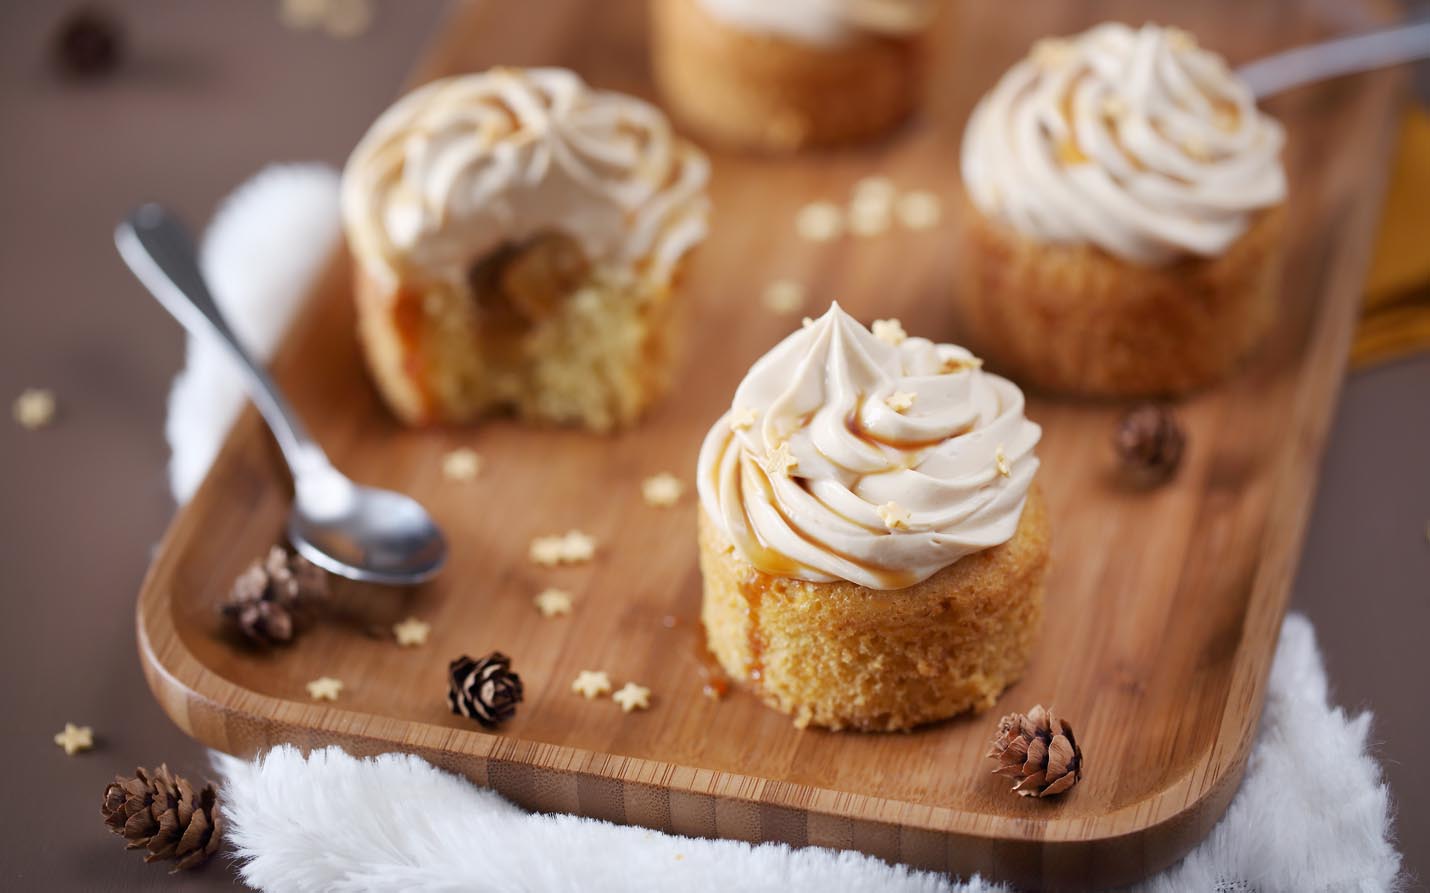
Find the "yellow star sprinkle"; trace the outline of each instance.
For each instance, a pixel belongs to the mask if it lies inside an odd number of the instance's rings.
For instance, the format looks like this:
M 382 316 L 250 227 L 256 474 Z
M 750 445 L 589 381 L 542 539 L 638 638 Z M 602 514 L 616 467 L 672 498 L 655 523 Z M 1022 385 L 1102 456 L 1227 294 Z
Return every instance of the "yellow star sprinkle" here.
M 982 368 L 983 362 L 982 358 L 954 356 L 943 359 L 941 373 L 946 374 Z
M 581 695 L 588 700 L 611 692 L 611 684 L 608 674 L 603 671 L 596 671 L 582 670 L 572 684 L 572 691 Z
M 63 731 L 54 736 L 55 743 L 63 749 L 67 755 L 73 756 L 77 753 L 89 750 L 93 747 L 93 735 L 92 728 L 87 726 L 76 726 L 71 723 L 66 723 Z
M 908 529 L 911 513 L 891 501 L 877 508 L 877 513 L 888 529 L 893 530 Z
M 331 677 L 324 676 L 307 683 L 306 687 L 311 699 L 316 700 L 336 701 L 343 688 L 343 684 L 341 680 Z
M 805 288 L 801 283 L 786 279 L 779 279 L 768 284 L 763 293 L 762 298 L 764 306 L 772 312 L 780 314 L 792 313 L 797 310 L 803 305 L 805 298 Z
M 798 461 L 790 450 L 787 442 L 782 442 L 766 455 L 765 466 L 767 472 L 772 476 L 788 476 L 793 469 L 797 467 Z
M 874 320 L 871 328 L 872 334 L 877 338 L 891 345 L 897 346 L 907 339 L 907 335 L 898 319 Z
M 596 547 L 596 542 L 594 538 L 578 530 L 571 530 L 563 538 L 564 561 L 568 563 L 578 563 L 589 561 L 594 555 Z
M 461 482 L 468 482 L 474 479 L 478 475 L 481 465 L 480 456 L 472 449 L 463 447 L 448 452 L 443 458 L 442 468 L 444 476 L 449 480 Z
M 796 216 L 795 224 L 798 235 L 806 240 L 820 242 L 829 241 L 839 236 L 842 230 L 843 218 L 840 208 L 831 202 L 820 201 L 811 203 L 800 209 Z
M 425 644 L 430 632 L 430 624 L 412 616 L 392 627 L 394 635 L 399 646 L 408 647 L 413 647 Z
M 995 462 L 996 468 L 999 474 L 1005 477 L 1011 477 L 1011 469 L 1001 444 L 996 448 L 995 455 Z
M 902 413 L 912 408 L 918 394 L 909 392 L 896 391 L 887 396 L 884 401 L 888 406 L 896 412 Z
M 612 697 L 621 707 L 623 712 L 628 713 L 638 709 L 644 710 L 649 708 L 651 692 L 649 688 L 639 685 L 633 682 L 627 682 L 622 688 L 614 693 Z
M 941 219 L 942 214 L 941 203 L 936 195 L 927 191 L 917 190 L 908 193 L 900 197 L 895 206 L 895 213 L 902 225 L 911 230 L 926 230 L 937 226 Z
M 732 430 L 740 430 L 750 428 L 756 420 L 758 415 L 758 411 L 751 408 L 736 408 L 731 411 L 729 419 L 729 425 Z
M 46 426 L 52 421 L 55 414 L 56 402 L 53 394 L 50 390 L 30 388 L 23 391 L 13 404 L 13 418 L 23 427 L 30 430 L 35 430 Z
M 594 538 L 577 530 L 572 530 L 566 534 L 534 538 L 529 546 L 529 558 L 533 563 L 544 566 L 581 563 L 589 560 L 594 556 L 596 545 Z
M 572 602 L 571 596 L 566 592 L 562 590 L 551 588 L 543 591 L 533 598 L 534 604 L 543 616 L 549 618 L 560 615 L 567 615 L 571 612 Z
M 645 479 L 642 483 L 642 495 L 646 504 L 653 507 L 671 507 L 677 503 L 684 490 L 684 484 L 676 477 L 668 473 L 661 473 Z

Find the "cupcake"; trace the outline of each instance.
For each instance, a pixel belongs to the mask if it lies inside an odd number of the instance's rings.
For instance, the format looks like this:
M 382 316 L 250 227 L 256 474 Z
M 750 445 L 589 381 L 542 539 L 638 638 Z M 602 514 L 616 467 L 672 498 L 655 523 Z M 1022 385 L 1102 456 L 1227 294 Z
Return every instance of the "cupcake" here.
M 873 334 L 836 305 L 757 361 L 736 391 L 731 409 L 709 430 L 698 457 L 699 547 L 704 586 L 702 614 L 709 649 L 728 674 L 803 726 L 893 731 L 988 707 L 1022 673 L 1039 635 L 1049 543 L 1048 517 L 1035 478 L 1040 427 L 1025 418 L 1023 394 L 1010 381 L 982 371 L 980 361 L 964 348 L 905 336 L 897 321 L 876 321 Z
M 919 100 L 920 43 L 937 9 L 936 0 L 652 0 L 653 63 L 657 84 L 677 117 L 708 139 L 737 148 L 780 151 L 853 142 L 886 133 L 909 115 Z
M 1225 378 L 1263 337 L 1276 315 L 1286 181 L 1281 161 L 1283 128 L 1258 110 L 1253 97 L 1220 56 L 1200 48 L 1186 32 L 1148 24 L 1140 29 L 1107 23 L 1074 37 L 1042 41 L 978 103 L 966 128 L 962 149 L 962 176 L 968 200 L 958 298 L 969 345 L 1026 385 L 1081 395 L 1116 397 L 1180 395 Z
M 377 387 L 397 417 L 410 424 L 467 422 L 491 411 L 511 411 L 523 418 L 603 430 L 631 423 L 665 388 L 672 369 L 679 271 L 685 256 L 706 234 L 708 164 L 701 153 L 674 136 L 664 114 L 638 98 L 591 88 L 569 70 L 501 69 L 435 81 L 406 96 L 380 117 L 355 149 L 343 174 L 342 209 L 354 271 L 360 337 Z

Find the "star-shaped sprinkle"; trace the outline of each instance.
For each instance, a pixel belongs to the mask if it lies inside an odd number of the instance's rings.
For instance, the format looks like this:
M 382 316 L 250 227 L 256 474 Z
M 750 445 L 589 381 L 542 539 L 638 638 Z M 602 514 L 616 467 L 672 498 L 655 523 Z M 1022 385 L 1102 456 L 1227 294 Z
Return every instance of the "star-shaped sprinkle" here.
M 942 216 L 941 202 L 936 195 L 928 191 L 916 190 L 901 196 L 895 206 L 895 213 L 901 224 L 911 230 L 926 230 L 937 226 Z
M 592 699 L 611 692 L 611 684 L 608 674 L 603 671 L 596 671 L 582 670 L 572 684 L 572 691 L 581 695 L 588 700 Z
M 594 556 L 596 545 L 594 538 L 578 530 L 573 530 L 563 535 L 539 537 L 530 542 L 529 555 L 531 561 L 542 566 L 554 566 L 560 564 L 573 564 L 588 561 Z
M 620 704 L 622 711 L 628 713 L 638 709 L 644 710 L 649 708 L 651 692 L 649 688 L 637 684 L 633 682 L 627 682 L 623 687 L 612 695 L 613 700 Z
M 849 209 L 848 228 L 853 234 L 863 237 L 869 237 L 881 234 L 889 229 L 892 223 L 892 210 L 890 205 L 869 203 L 856 204 Z
M 887 396 L 884 401 L 888 406 L 896 412 L 902 413 L 912 408 L 917 396 L 917 393 L 897 391 Z
M 941 373 L 948 374 L 982 368 L 983 360 L 977 357 L 970 357 L 954 356 L 945 358 L 942 362 Z
M 1170 27 L 1165 29 L 1168 44 L 1173 50 L 1188 51 L 1196 48 L 1197 44 L 1195 37 L 1189 32 L 1184 29 L 1174 27 Z
M 569 563 L 578 563 L 588 561 L 595 555 L 596 543 L 594 538 L 578 530 L 571 530 L 563 538 L 564 560 Z
M 1103 98 L 1101 105 L 1102 114 L 1106 117 L 1112 119 L 1118 119 L 1126 115 L 1128 110 L 1127 104 L 1122 97 L 1110 94 Z
M 549 588 L 539 593 L 533 600 L 536 607 L 544 617 L 550 618 L 560 615 L 569 615 L 572 607 L 572 599 L 569 593 L 555 588 Z
M 1056 38 L 1044 38 L 1037 41 L 1033 47 L 1030 56 L 1035 65 L 1042 68 L 1049 68 L 1058 66 L 1067 60 L 1072 56 L 1072 50 L 1067 40 Z
M 1004 477 L 1011 477 L 1011 471 L 1009 463 L 1004 452 L 1003 446 L 1001 444 L 997 446 L 995 453 L 995 465 L 998 473 Z
M 729 419 L 729 425 L 732 430 L 740 430 L 750 428 L 754 423 L 758 416 L 758 411 L 752 408 L 744 407 L 737 407 L 732 410 Z
M 684 490 L 684 483 L 671 474 L 664 472 L 645 479 L 642 483 L 642 497 L 646 504 L 653 507 L 671 507 L 677 503 Z
M 443 457 L 442 464 L 443 475 L 449 480 L 460 482 L 468 482 L 476 478 L 481 468 L 481 460 L 479 455 L 470 448 L 462 447 L 450 451 Z
M 787 442 L 781 442 L 772 450 L 768 452 L 765 458 L 765 469 L 772 476 L 788 476 L 793 469 L 797 467 L 798 461 L 790 450 Z
M 321 700 L 336 701 L 343 688 L 343 684 L 341 680 L 331 677 L 324 676 L 307 683 L 306 687 L 311 699 L 316 701 Z
M 907 529 L 910 521 L 910 513 L 892 501 L 876 508 L 877 513 L 888 529 L 893 530 Z
M 31 388 L 22 392 L 13 404 L 13 418 L 24 428 L 34 430 L 47 426 L 54 418 L 56 407 L 55 397 L 50 390 Z
M 891 345 L 897 346 L 907 339 L 907 335 L 899 319 L 883 319 L 874 321 L 871 327 L 872 334 L 877 338 Z
M 862 200 L 866 201 L 891 200 L 896 192 L 896 188 L 892 180 L 887 177 L 879 175 L 872 175 L 863 178 L 856 182 L 852 189 L 853 198 L 857 202 Z
M 805 288 L 801 283 L 787 279 L 772 280 L 766 287 L 762 296 L 762 301 L 765 307 L 772 312 L 780 314 L 793 313 L 803 305 L 805 298 Z
M 840 235 L 843 227 L 843 216 L 840 208 L 831 202 L 820 201 L 811 203 L 800 209 L 796 216 L 795 224 L 798 235 L 807 240 L 819 242 L 829 241 Z
M 814 324 L 814 319 L 808 316 L 802 318 L 801 324 L 802 328 L 807 328 Z
M 425 644 L 430 632 L 431 625 L 415 617 L 410 617 L 392 627 L 395 638 L 399 646 L 408 647 L 413 647 Z
M 64 729 L 54 736 L 55 743 L 64 750 L 66 754 L 72 756 L 78 753 L 89 750 L 93 747 L 93 732 L 90 726 L 77 726 L 71 723 L 66 723 Z

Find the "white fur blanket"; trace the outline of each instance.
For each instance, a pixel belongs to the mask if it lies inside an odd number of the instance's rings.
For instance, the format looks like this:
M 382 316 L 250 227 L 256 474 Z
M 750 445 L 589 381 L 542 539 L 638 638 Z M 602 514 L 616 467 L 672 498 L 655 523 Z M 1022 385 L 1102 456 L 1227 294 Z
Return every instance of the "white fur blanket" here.
M 225 781 L 225 812 L 243 880 L 264 891 L 557 890 L 981 891 L 1003 889 L 976 878 L 963 880 L 904 870 L 854 853 L 690 839 L 569 816 L 528 814 L 489 792 L 404 754 L 359 761 L 333 748 L 304 757 L 292 748 L 279 748 L 251 763 L 215 755 Z M 1392 842 L 1390 796 L 1369 749 L 1370 713 L 1351 716 L 1330 705 L 1324 669 L 1309 621 L 1293 613 L 1283 625 L 1259 733 L 1241 789 L 1212 835 L 1182 862 L 1139 887 L 1149 891 L 1383 891 L 1396 887 L 1400 858 Z M 338 233 L 337 174 L 323 166 L 272 167 L 241 188 L 221 209 L 202 243 L 202 262 L 217 298 L 236 330 L 261 357 L 269 354 Z M 186 365 L 171 393 L 167 434 L 172 448 L 171 479 L 176 498 L 186 500 L 202 477 L 243 399 L 222 352 L 190 339 Z

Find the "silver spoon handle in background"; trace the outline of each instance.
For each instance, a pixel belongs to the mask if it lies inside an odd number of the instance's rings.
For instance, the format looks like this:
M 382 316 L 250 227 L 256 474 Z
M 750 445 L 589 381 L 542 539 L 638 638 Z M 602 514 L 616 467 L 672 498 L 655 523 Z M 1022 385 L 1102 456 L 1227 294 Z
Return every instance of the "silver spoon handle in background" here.
M 151 202 L 131 212 L 115 231 L 115 242 L 122 259 L 153 295 L 188 331 L 200 337 L 216 337 L 238 362 L 246 378 L 249 394 L 271 429 L 296 480 L 305 471 L 331 467 L 324 453 L 309 435 L 263 367 L 254 360 L 230 328 L 205 284 L 191 239 L 182 224 L 164 208 Z
M 1285 51 L 1238 68 L 1238 74 L 1259 100 L 1301 85 L 1340 76 L 1430 58 L 1430 20 L 1372 32 L 1348 36 Z

